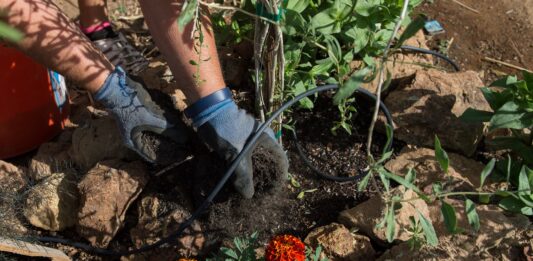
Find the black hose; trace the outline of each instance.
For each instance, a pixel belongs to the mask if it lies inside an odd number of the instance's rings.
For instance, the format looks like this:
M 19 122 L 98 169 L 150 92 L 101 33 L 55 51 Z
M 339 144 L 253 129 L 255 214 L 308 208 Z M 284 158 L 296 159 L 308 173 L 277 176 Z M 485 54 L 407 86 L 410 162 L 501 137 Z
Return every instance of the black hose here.
M 315 166 L 313 164 L 306 155 L 303 150 L 303 149 L 299 143 L 297 135 L 295 130 L 292 130 L 292 136 L 295 142 L 296 149 L 300 157 L 304 163 L 320 177 L 326 179 L 338 182 L 342 182 L 357 181 L 364 177 L 368 172 L 368 171 L 359 170 L 360 173 L 354 176 L 346 176 L 348 177 L 336 176 L 330 175 L 324 172 Z M 387 120 L 387 123 L 391 126 L 393 126 L 393 122 L 391 114 L 382 101 L 380 101 L 380 108 L 383 112 Z M 375 101 L 376 97 L 372 93 L 365 89 L 359 88 L 356 92 L 366 96 L 370 98 Z M 388 152 L 392 147 L 392 143 L 393 135 L 390 136 L 391 141 L 383 151 L 384 152 Z
M 456 71 L 460 71 L 460 68 L 458 64 L 454 61 L 445 55 L 438 52 L 422 48 L 412 46 L 404 45 L 400 47 L 403 50 L 407 51 L 423 53 L 433 55 L 438 57 L 444 60 L 454 67 L 454 68 Z
M 154 249 L 167 244 L 175 243 L 177 238 L 181 235 L 186 228 L 191 225 L 193 221 L 197 218 L 204 212 L 232 175 L 235 170 L 237 165 L 252 148 L 257 141 L 264 130 L 285 110 L 303 98 L 313 95 L 320 92 L 337 89 L 339 85 L 325 85 L 307 91 L 297 96 L 283 105 L 270 116 L 265 122 L 261 124 L 245 145 L 243 149 L 233 161 L 213 190 L 203 202 L 186 221 L 180 224 L 179 228 L 175 232 L 164 238 L 152 244 L 144 245 L 136 249 L 121 251 L 115 251 L 91 246 L 87 244 L 66 239 L 53 237 L 35 237 L 31 239 L 43 242 L 59 243 L 72 246 L 93 254 L 109 256 L 123 256 L 140 253 Z

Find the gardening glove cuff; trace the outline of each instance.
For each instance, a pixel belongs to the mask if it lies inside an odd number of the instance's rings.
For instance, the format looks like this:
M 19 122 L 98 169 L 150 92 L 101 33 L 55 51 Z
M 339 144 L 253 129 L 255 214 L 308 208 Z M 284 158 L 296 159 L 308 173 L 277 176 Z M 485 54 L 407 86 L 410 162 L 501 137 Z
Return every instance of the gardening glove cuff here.
M 220 157 L 229 162 L 236 158 L 252 134 L 257 130 L 259 123 L 250 115 L 243 110 L 239 109 L 231 97 L 231 92 L 226 88 L 201 99 L 189 107 L 184 113 L 191 118 L 201 140 L 217 153 Z M 252 154 L 253 150 L 252 148 L 239 163 L 236 169 L 233 180 L 233 184 L 237 191 L 245 198 L 251 198 L 254 193 Z M 288 161 L 285 153 L 281 147 L 275 140 L 273 132 L 269 127 L 261 136 L 255 146 L 261 146 L 268 150 L 283 171 L 283 176 L 286 177 L 288 170 Z
M 179 144 L 185 144 L 187 137 L 186 131 L 178 124 L 169 123 L 165 117 L 162 109 L 156 104 L 152 100 L 148 93 L 140 83 L 134 81 L 127 76 L 123 69 L 117 66 L 114 72 L 109 75 L 103 85 L 94 96 L 96 100 L 104 105 L 111 113 L 117 122 L 125 145 L 136 152 L 146 160 L 153 163 L 156 159 L 155 153 L 151 150 L 147 148 L 147 144 L 143 144 L 142 140 L 143 132 L 150 132 L 168 137 Z

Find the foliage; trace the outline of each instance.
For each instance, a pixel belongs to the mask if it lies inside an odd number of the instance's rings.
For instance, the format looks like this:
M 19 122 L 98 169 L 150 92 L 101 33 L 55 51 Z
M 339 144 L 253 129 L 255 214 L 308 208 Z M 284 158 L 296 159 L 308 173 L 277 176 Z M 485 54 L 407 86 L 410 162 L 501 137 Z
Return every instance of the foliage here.
M 231 260 L 240 261 L 250 261 L 261 260 L 256 257 L 255 250 L 258 246 L 257 240 L 258 238 L 258 233 L 254 232 L 253 234 L 247 237 L 243 238 L 238 237 L 234 238 L 233 243 L 233 248 L 221 247 L 218 254 L 213 258 L 208 258 L 207 261 L 217 261 L 222 260 L 227 261 Z
M 262 246 L 258 243 L 258 233 L 254 232 L 252 235 L 242 238 L 236 237 L 233 242 L 233 247 L 229 248 L 225 247 L 221 247 L 218 253 L 212 258 L 205 259 L 208 261 L 266 261 L 301 260 L 299 259 L 282 259 L 284 258 L 276 259 L 269 259 L 264 257 L 258 258 L 254 250 Z M 267 256 L 269 252 L 275 251 L 286 250 L 287 242 L 290 242 L 289 246 L 296 246 L 298 250 L 302 254 L 301 258 L 305 258 L 305 261 L 327 261 L 327 258 L 320 258 L 322 252 L 322 248 L 320 245 L 315 249 L 306 246 L 296 237 L 289 235 L 274 236 L 265 251 Z M 282 244 L 281 248 L 272 246 Z M 292 250 L 292 247 L 288 248 Z
M 283 0 L 281 25 L 284 41 L 284 59 L 285 93 L 276 95 L 276 98 L 282 97 L 289 99 L 321 84 L 339 84 L 340 88 L 334 98 L 334 103 L 340 110 L 340 120 L 334 123 L 333 132 L 341 128 L 350 133 L 351 129 L 350 119 L 355 109 L 348 98 L 364 83 L 375 79 L 379 65 L 375 58 L 382 54 L 390 39 L 401 12 L 403 4 L 403 0 Z M 219 12 L 212 16 L 217 39 L 217 44 L 226 45 L 236 44 L 246 39 L 253 39 L 253 19 L 247 16 L 255 11 L 257 0 L 242 0 L 239 7 L 229 8 L 233 13 L 231 19 L 225 19 L 227 12 Z M 194 19 L 198 5 L 204 2 L 196 0 L 188 0 L 178 20 L 179 26 L 184 26 Z M 410 19 L 404 19 L 404 25 L 409 25 L 397 42 L 396 47 L 423 27 L 423 19 L 417 19 L 410 24 Z M 300 108 L 312 109 L 314 105 L 311 98 L 305 98 L 300 101 Z M 410 10 L 422 2 L 422 0 L 410 0 Z
M 510 182 L 522 192 L 517 195 L 504 193 L 499 194 L 503 197 L 499 204 L 504 209 L 528 215 L 533 215 L 533 194 L 529 191 L 533 183 L 533 131 L 533 74 L 523 71 L 523 81 L 514 76 L 508 76 L 494 82 L 490 86 L 480 89 L 493 112 L 468 108 L 461 117 L 464 121 L 473 122 L 488 122 L 490 131 L 501 129 L 511 129 L 512 136 L 497 137 L 491 142 L 497 149 L 510 150 L 512 155 L 505 160 L 501 160 L 497 164 L 494 159 L 488 165 L 481 178 L 482 184 L 490 172 L 495 168 L 504 176 L 506 181 Z M 487 197 L 484 201 L 488 201 Z

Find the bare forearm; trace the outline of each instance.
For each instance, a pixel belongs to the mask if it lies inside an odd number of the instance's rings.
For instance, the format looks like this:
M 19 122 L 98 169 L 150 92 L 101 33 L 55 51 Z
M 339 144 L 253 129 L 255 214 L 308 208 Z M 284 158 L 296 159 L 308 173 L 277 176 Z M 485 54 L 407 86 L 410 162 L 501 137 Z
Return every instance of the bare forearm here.
M 73 80 L 89 91 L 96 92 L 102 85 L 106 78 L 113 69 L 113 65 L 98 51 L 76 26 L 49 0 L 22 1 L 12 0 L 0 0 L 0 8 L 7 16 L 2 17 L 7 23 L 21 31 L 25 35 L 22 41 L 17 42 L 15 46 L 37 61 Z
M 193 27 L 192 23 L 186 26 L 181 32 L 176 22 L 181 9 L 181 5 L 177 5 L 177 2 L 172 0 L 140 0 L 141 6 L 148 26 L 155 42 L 168 63 L 181 89 L 187 97 L 188 103 L 193 103 L 199 99 L 225 87 L 225 86 L 215 45 L 214 36 L 209 19 L 204 17 L 201 24 L 204 40 L 200 55 L 194 48 L 195 41 L 190 37 Z M 194 65 L 189 61 L 195 61 L 199 65 Z M 195 79 L 196 74 L 199 78 Z

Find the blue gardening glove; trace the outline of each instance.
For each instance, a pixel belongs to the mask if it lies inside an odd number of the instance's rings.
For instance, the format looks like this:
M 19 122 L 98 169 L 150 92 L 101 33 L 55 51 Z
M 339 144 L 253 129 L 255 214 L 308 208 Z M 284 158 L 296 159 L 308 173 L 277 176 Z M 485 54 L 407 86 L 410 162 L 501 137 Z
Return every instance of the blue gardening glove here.
M 232 99 L 231 92 L 229 89 L 225 88 L 201 99 L 186 109 L 184 114 L 193 120 L 193 125 L 197 130 L 199 137 L 221 157 L 229 162 L 235 159 L 259 124 L 254 118 L 243 110 L 239 109 Z M 245 198 L 251 198 L 254 193 L 252 155 L 253 149 L 251 149 L 240 162 L 235 171 L 233 178 L 233 184 L 236 190 Z M 268 128 L 259 139 L 255 146 L 261 146 L 268 151 L 271 156 L 279 167 L 283 171 L 282 175 L 286 178 L 288 173 L 288 160 L 286 155 L 282 148 L 276 141 L 272 130 Z
M 118 124 L 125 145 L 136 152 L 146 160 L 153 163 L 157 160 L 154 150 L 147 147 L 149 145 L 143 143 L 143 132 L 150 132 L 168 137 L 178 144 L 182 145 L 186 143 L 187 139 L 187 133 L 183 128 L 184 125 L 178 122 L 170 123 L 164 116 L 164 111 L 156 104 L 152 100 L 149 94 L 140 83 L 134 81 L 127 76 L 123 69 L 117 66 L 114 72 L 109 75 L 103 85 L 93 97 L 101 103 L 111 112 Z

